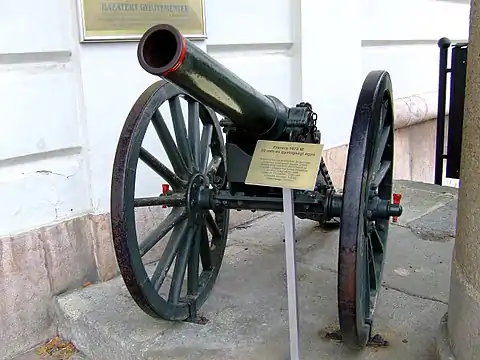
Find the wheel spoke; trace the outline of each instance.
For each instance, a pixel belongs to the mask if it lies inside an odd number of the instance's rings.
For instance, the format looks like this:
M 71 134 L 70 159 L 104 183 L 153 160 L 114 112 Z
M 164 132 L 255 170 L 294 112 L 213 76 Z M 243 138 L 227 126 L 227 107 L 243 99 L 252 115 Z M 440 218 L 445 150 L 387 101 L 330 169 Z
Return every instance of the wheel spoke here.
M 382 182 L 385 177 L 391 166 L 391 161 L 382 161 L 379 169 L 377 173 L 375 174 L 373 182 L 374 186 L 378 187 Z
M 226 151 L 221 127 L 214 112 L 168 81 L 160 80 L 148 87 L 137 100 L 129 112 L 118 141 L 112 175 L 110 203 L 112 234 L 118 265 L 125 284 L 131 296 L 144 312 L 151 316 L 171 321 L 182 321 L 195 318 L 196 313 L 208 298 L 217 279 L 226 245 L 226 232 L 222 232 L 219 238 L 215 238 L 213 245 L 205 216 L 207 210 L 200 210 L 198 221 L 193 219 L 191 212 L 199 210 L 187 206 L 187 186 L 202 169 L 202 179 L 210 170 L 212 186 L 222 186 L 226 180 L 226 169 L 223 162 Z M 165 215 L 143 235 L 135 221 L 136 207 L 163 206 Z M 135 194 L 135 189 L 141 186 L 137 169 L 139 161 L 143 162 L 157 181 L 157 190 L 148 195 Z M 162 152 L 157 154 L 146 143 L 150 126 L 154 128 Z M 226 229 L 229 217 L 229 210 L 225 209 L 219 214 L 212 214 L 219 229 Z M 152 264 L 145 261 L 153 255 L 156 261 Z M 162 107 L 167 107 L 168 114 L 163 112 Z M 196 195 L 192 193 L 192 206 Z
M 160 112 L 157 110 L 154 114 L 152 118 L 152 123 L 162 144 L 169 159 L 176 174 L 177 174 L 183 178 L 185 178 L 187 174 L 187 168 L 185 162 L 180 153 Z
M 177 304 L 179 300 L 184 279 L 189 255 L 191 246 L 194 238 L 197 231 L 197 227 L 189 227 L 186 238 L 182 243 L 183 246 L 179 249 L 177 256 L 174 270 L 171 283 L 168 301 L 174 304 Z
M 183 222 L 175 227 L 164 251 L 157 265 L 151 280 L 153 284 L 156 291 L 159 291 L 177 253 L 180 245 L 182 241 L 187 233 L 188 227 L 188 221 L 184 220 Z
M 390 100 L 386 99 L 385 100 L 382 104 L 380 114 L 380 121 L 379 123 L 382 128 L 384 125 L 388 110 L 389 101 Z
M 192 151 L 189 145 L 187 131 L 185 126 L 185 122 L 183 114 L 181 107 L 179 95 L 169 100 L 169 104 L 172 117 L 173 126 L 179 151 L 187 166 L 190 167 L 192 166 Z
M 200 245 L 202 235 L 202 231 L 196 231 L 189 258 L 187 280 L 187 294 L 194 296 L 198 294 L 199 284 L 198 278 L 199 276 L 199 267 Z
M 155 229 L 151 231 L 139 245 L 140 256 L 143 256 L 157 244 L 171 229 L 182 221 L 186 219 L 187 213 L 185 208 L 174 208 L 169 214 Z
M 368 253 L 366 257 L 368 264 L 369 283 L 369 287 L 370 289 L 375 291 L 377 288 L 377 282 L 376 261 L 376 257 L 373 251 L 373 248 L 370 236 L 367 239 L 368 247 L 367 252 L 368 250 Z
M 387 125 L 389 126 L 384 127 L 381 134 L 380 133 L 380 138 L 378 144 L 378 148 L 376 149 L 374 161 L 372 165 L 373 169 L 377 172 L 381 164 L 382 159 L 390 133 L 391 125 Z
M 186 181 L 182 180 L 150 153 L 142 147 L 140 150 L 140 159 L 168 183 L 171 185 L 174 190 L 180 189 L 182 186 L 186 185 Z
M 188 138 L 190 143 L 190 147 L 193 154 L 193 160 L 197 169 L 200 165 L 200 135 L 199 106 L 198 102 L 189 99 L 188 104 Z
M 371 241 L 373 250 L 375 254 L 383 254 L 384 252 L 384 246 L 380 235 L 377 229 L 375 228 L 374 228 L 371 234 Z
M 206 223 L 209 230 L 212 235 L 212 242 L 216 239 L 220 238 L 221 236 L 221 232 L 218 226 L 211 213 L 209 212 L 207 212 L 206 219 Z
M 134 198 L 134 207 L 158 206 L 164 206 L 162 205 L 176 207 L 186 206 L 186 197 L 185 193 L 174 193 L 165 195 L 163 194 L 157 197 L 152 197 Z
M 209 153 L 210 151 L 210 147 L 213 131 L 213 125 L 207 124 L 209 125 L 205 125 L 202 132 L 200 148 L 201 155 L 200 156 L 200 167 L 199 171 L 203 173 L 207 172 L 206 171 Z
M 201 258 L 203 271 L 208 271 L 212 270 L 212 262 L 210 248 L 207 231 L 205 227 L 201 230 L 200 252 L 200 256 Z

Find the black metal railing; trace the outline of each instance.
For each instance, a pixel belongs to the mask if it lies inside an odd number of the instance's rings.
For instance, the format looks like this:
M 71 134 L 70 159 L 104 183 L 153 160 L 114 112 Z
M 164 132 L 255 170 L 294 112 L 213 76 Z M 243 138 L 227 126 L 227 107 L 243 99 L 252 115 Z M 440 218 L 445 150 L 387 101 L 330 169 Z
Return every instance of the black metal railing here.
M 436 136 L 435 167 L 435 175 L 434 180 L 435 184 L 442 185 L 444 162 L 446 159 L 446 177 L 449 178 L 459 179 L 460 173 L 460 166 L 463 124 L 466 78 L 467 56 L 468 43 L 457 43 L 452 45 L 448 38 L 443 38 L 438 41 L 438 45 L 440 49 L 439 72 L 438 99 Z M 445 153 L 445 132 L 446 114 L 447 76 L 450 72 L 450 95 L 449 116 L 446 140 L 447 142 L 447 148 Z M 448 59 L 450 46 L 451 48 L 451 65 L 448 69 Z

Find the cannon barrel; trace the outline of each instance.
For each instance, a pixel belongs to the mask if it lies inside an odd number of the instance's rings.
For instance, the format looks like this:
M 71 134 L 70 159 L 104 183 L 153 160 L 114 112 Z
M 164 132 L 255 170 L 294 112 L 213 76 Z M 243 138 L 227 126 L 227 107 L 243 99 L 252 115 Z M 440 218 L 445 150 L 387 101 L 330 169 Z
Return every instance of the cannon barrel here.
M 252 136 L 273 139 L 278 138 L 284 131 L 288 119 L 289 109 L 279 100 L 272 96 L 262 94 L 184 37 L 176 28 L 168 24 L 160 24 L 152 27 L 145 32 L 138 45 L 137 54 L 140 65 L 148 73 L 164 78 L 179 87 L 200 102 L 226 117 L 240 129 L 249 132 Z

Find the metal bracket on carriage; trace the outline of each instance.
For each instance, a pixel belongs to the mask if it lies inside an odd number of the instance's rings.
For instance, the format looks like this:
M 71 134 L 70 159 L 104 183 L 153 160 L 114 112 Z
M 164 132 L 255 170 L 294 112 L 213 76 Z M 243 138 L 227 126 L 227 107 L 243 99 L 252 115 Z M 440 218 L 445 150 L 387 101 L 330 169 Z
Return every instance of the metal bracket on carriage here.
M 189 310 L 189 314 L 190 314 L 188 318 L 184 320 L 186 322 L 195 324 L 200 325 L 204 325 L 208 323 L 210 321 L 206 317 L 198 313 L 198 309 L 194 298 L 190 298 L 193 301 L 189 301 L 189 303 L 187 299 Z

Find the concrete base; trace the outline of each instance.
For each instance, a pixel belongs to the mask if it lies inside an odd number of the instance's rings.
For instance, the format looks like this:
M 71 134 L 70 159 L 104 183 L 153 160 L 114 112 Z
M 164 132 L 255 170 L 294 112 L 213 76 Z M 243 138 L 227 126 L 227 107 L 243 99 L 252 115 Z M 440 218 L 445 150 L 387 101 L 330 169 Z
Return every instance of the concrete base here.
M 480 344 L 478 335 L 480 330 L 480 320 L 477 315 L 480 311 L 480 297 L 477 290 L 469 283 L 459 268 L 454 255 L 452 263 L 452 271 L 450 287 L 450 295 L 449 318 L 448 327 L 445 322 L 448 316 L 445 316 L 440 325 L 443 329 L 444 335 L 443 342 L 450 345 L 450 353 L 444 352 L 447 356 L 443 358 L 448 359 L 467 360 L 476 359 L 480 359 Z M 442 349 L 446 347 L 441 344 Z
M 53 297 L 58 294 L 82 286 L 86 281 L 95 282 L 99 279 L 95 257 L 95 245 L 96 238 L 91 231 L 92 227 L 92 218 L 87 215 L 21 234 L 0 238 L 0 292 L 2 300 L 0 304 L 0 359 L 4 359 L 27 350 L 39 343 L 43 342 L 56 335 L 56 327 L 53 304 Z
M 119 343 L 134 347 L 124 350 L 134 358 L 139 346 L 148 345 L 140 339 L 157 338 L 160 330 L 167 338 L 182 336 L 190 342 L 190 333 L 178 332 L 185 324 L 164 325 L 151 319 L 140 311 L 124 288 L 122 279 L 117 277 L 117 267 L 112 244 L 108 214 L 89 214 L 28 232 L 0 238 L 0 292 L 3 296 L 0 305 L 0 360 L 9 359 L 56 335 L 61 330 L 67 338 L 79 339 L 82 331 L 87 337 L 85 346 L 94 348 L 92 359 L 108 360 L 109 346 Z M 427 345 L 429 355 L 435 352 L 434 340 L 427 335 L 435 331 L 437 319 L 445 312 L 448 298 L 451 252 L 453 242 L 456 189 L 406 181 L 396 181 L 395 191 L 403 194 L 404 213 L 392 230 L 384 279 L 385 285 L 377 318 L 377 330 L 394 342 L 403 337 L 408 343 L 397 343 L 394 349 L 407 349 L 412 358 Z M 226 259 L 214 291 L 204 309 L 211 321 L 192 339 L 201 343 L 212 335 L 228 347 L 219 352 L 230 350 L 232 339 L 248 346 L 248 354 L 255 356 L 271 350 L 273 355 L 286 350 L 286 305 L 284 275 L 284 251 L 281 214 L 241 212 L 231 211 L 231 231 Z M 336 326 L 336 277 L 338 232 L 325 233 L 316 227 L 314 222 L 298 220 L 299 264 L 303 348 L 312 355 L 317 352 L 329 358 L 330 352 L 337 353 L 336 346 L 319 337 L 318 333 Z M 163 218 L 164 214 L 144 208 L 137 218 L 137 229 L 144 233 Z M 272 338 L 278 349 L 263 348 L 257 342 Z M 63 293 L 58 301 L 62 306 L 59 317 L 55 316 L 54 296 Z M 86 282 L 109 281 L 100 283 L 72 293 Z M 129 334 L 127 339 L 114 335 L 121 328 Z M 415 329 L 415 336 L 410 338 L 408 325 Z M 251 356 L 236 351 L 234 356 Z M 207 330 L 213 334 L 200 338 Z M 201 355 L 209 358 L 208 350 Z M 104 348 L 105 354 L 96 353 Z M 134 328 L 127 330 L 130 322 Z
M 288 359 L 289 352 L 287 314 L 286 279 L 280 217 L 270 216 L 248 229 L 236 232 L 225 259 L 218 282 L 200 313 L 210 321 L 205 325 L 168 322 L 154 319 L 143 313 L 132 300 L 120 278 L 91 286 L 81 291 L 63 295 L 57 299 L 61 322 L 60 331 L 63 337 L 71 339 L 76 346 L 91 359 L 114 360 L 140 359 L 257 360 L 275 360 Z M 420 263 L 419 248 L 424 242 L 411 235 L 411 230 L 396 226 L 392 231 L 394 238 L 401 243 L 392 246 L 385 281 L 377 311 L 375 329 L 391 343 L 387 348 L 367 348 L 355 357 L 359 359 L 400 360 L 433 359 L 435 348 L 434 335 L 438 320 L 447 309 L 443 301 L 449 278 L 432 276 L 444 272 L 452 244 L 440 243 L 431 244 L 428 248 L 435 247 L 437 257 L 424 257 Z M 306 360 L 329 359 L 346 359 L 353 356 L 343 344 L 325 338 L 326 333 L 338 329 L 336 298 L 336 264 L 337 232 L 326 234 L 307 221 L 302 221 L 298 224 L 298 277 L 301 358 Z M 401 251 L 402 257 L 394 256 Z
M 62 337 L 69 339 L 89 358 L 107 360 L 149 359 L 244 360 L 285 360 L 289 355 L 285 261 L 282 214 L 271 214 L 230 232 L 226 254 L 218 280 L 211 295 L 200 311 L 209 321 L 204 325 L 169 322 L 151 318 L 137 307 L 120 277 L 57 297 L 57 307 Z M 455 225 L 455 219 L 448 216 L 452 212 L 448 205 L 456 198 L 453 190 L 431 185 L 402 182 L 396 184 L 396 190 L 402 193 L 407 209 L 401 222 L 391 228 L 383 285 L 376 313 L 374 330 L 391 343 L 387 348 L 366 348 L 362 352 L 353 354 L 342 344 L 326 338 L 326 334 L 338 328 L 336 297 L 337 273 L 338 231 L 325 232 L 310 221 L 297 219 L 297 251 L 301 360 L 331 359 L 432 360 L 436 357 L 435 334 L 439 319 L 447 309 L 451 255 L 454 241 L 445 228 L 440 229 L 442 236 L 424 237 L 425 229 L 430 223 L 429 214 L 436 213 L 449 228 Z
M 0 360 L 3 360 L 24 352 L 56 335 L 57 329 L 53 300 L 55 296 L 74 289 L 82 288 L 85 283 L 92 283 L 109 280 L 119 274 L 111 237 L 110 220 L 109 214 L 88 214 L 22 233 L 0 238 Z M 166 215 L 165 209 L 151 209 L 146 207 L 137 210 L 137 232 L 144 233 L 160 222 Z M 230 224 L 231 229 L 266 214 L 262 212 L 231 211 Z M 146 260 L 155 260 L 153 255 Z
M 437 348 L 437 360 L 455 360 L 451 347 L 449 339 L 448 330 L 448 311 L 442 318 L 440 324 L 438 328 L 436 340 Z

